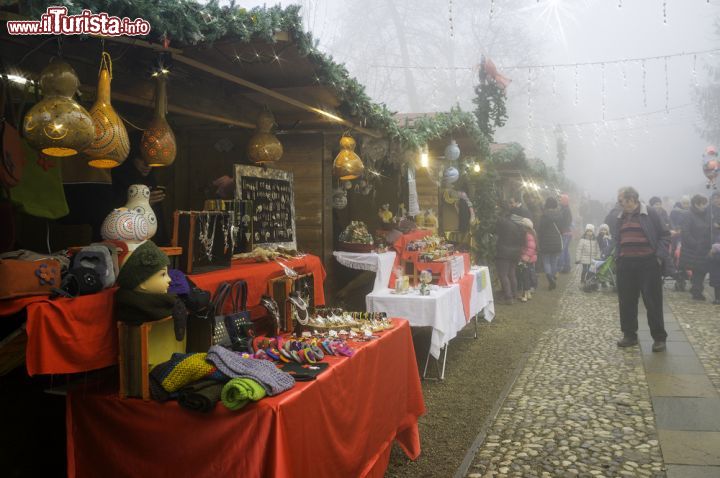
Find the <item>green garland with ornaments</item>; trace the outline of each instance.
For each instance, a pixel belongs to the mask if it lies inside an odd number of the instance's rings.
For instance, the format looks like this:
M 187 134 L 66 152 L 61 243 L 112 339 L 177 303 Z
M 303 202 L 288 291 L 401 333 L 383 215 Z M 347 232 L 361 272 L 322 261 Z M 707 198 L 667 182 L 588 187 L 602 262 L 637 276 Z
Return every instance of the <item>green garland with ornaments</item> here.
M 181 47 L 203 43 L 211 43 L 225 37 L 232 37 L 244 42 L 259 41 L 274 42 L 276 32 L 287 32 L 301 54 L 307 57 L 316 67 L 316 82 L 332 89 L 341 102 L 339 112 L 353 117 L 367 128 L 379 130 L 403 149 L 418 149 L 430 140 L 463 130 L 474 139 L 480 153 L 485 157 L 489 151 L 487 138 L 482 132 L 473 114 L 454 108 L 449 112 L 418 119 L 410 128 L 399 125 L 386 105 L 373 102 L 366 92 L 364 86 L 351 76 L 343 64 L 336 63 L 331 56 L 320 51 L 311 33 L 303 31 L 299 5 L 264 7 L 246 9 L 239 7 L 232 2 L 228 5 L 220 5 L 219 0 L 213 0 L 204 5 L 191 0 L 21 0 L 20 13 L 29 18 L 38 18 L 50 6 L 65 6 L 70 14 L 80 14 L 84 8 L 96 13 L 103 12 L 120 17 L 143 18 L 150 23 L 152 30 L 146 40 L 160 43 L 167 40 L 173 46 Z

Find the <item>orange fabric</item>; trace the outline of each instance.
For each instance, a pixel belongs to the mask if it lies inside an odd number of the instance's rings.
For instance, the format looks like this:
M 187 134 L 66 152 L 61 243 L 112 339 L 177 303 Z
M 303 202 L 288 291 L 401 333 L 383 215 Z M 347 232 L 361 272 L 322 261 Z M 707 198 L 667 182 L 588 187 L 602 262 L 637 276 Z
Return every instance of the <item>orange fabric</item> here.
M 103 392 L 81 389 L 68 393 L 67 402 L 68 477 L 106 477 L 135 476 L 140 469 L 144 476 L 243 477 L 381 477 L 386 469 L 392 442 L 396 440 L 411 459 L 419 457 L 420 447 L 417 420 L 425 411 L 410 329 L 406 320 L 394 319 L 396 327 L 372 342 L 351 344 L 358 349 L 353 357 L 328 357 L 329 368 L 313 382 L 300 382 L 290 391 L 249 404 L 239 411 L 230 411 L 220 404 L 208 415 L 181 409 L 176 402 L 158 403 L 134 399 L 120 400 L 115 391 Z
M 113 315 L 113 300 L 115 289 L 106 289 L 98 293 L 71 299 L 61 298 L 53 301 L 43 298 L 18 299 L 11 301 L 0 301 L 0 313 L 16 312 L 27 306 L 27 328 L 28 340 L 26 362 L 28 375 L 72 373 L 83 372 L 117 364 L 117 332 Z M 200 287 L 213 293 L 220 282 L 244 279 L 248 282 L 249 295 L 248 306 L 253 307 L 259 303 L 262 294 L 266 292 L 268 279 L 282 274 L 282 267 L 275 263 L 234 265 L 229 269 L 189 276 Z M 320 259 L 310 255 L 287 262 L 288 267 L 313 272 L 315 284 L 315 304 L 325 304 L 323 285 L 326 274 Z
M 459 283 L 461 298 L 465 315 L 466 322 L 469 322 L 470 318 L 470 301 L 472 292 L 472 288 L 474 280 L 474 274 L 466 274 L 460 279 Z

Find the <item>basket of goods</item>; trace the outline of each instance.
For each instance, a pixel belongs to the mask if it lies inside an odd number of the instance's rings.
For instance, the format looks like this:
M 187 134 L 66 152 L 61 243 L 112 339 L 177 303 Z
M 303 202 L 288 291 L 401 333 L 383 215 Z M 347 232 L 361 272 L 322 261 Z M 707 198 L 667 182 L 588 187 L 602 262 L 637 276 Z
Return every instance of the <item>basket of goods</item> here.
M 352 221 L 339 236 L 339 242 L 338 246 L 339 250 L 349 252 L 355 252 L 364 253 L 371 252 L 374 248 L 372 235 L 368 231 L 366 225 L 360 221 Z

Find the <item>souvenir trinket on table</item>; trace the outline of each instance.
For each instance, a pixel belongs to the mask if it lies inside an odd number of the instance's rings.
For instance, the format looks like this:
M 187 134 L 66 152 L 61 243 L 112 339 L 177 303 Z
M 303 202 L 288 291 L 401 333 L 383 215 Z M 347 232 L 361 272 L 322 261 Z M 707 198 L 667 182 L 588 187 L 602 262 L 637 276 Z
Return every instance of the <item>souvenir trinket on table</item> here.
M 433 277 L 432 275 L 432 271 L 426 269 L 426 270 L 421 271 L 420 276 L 420 295 L 430 295 L 430 287 L 429 287 L 432 282 Z
M 234 215 L 232 211 L 175 211 L 172 242 L 173 247 L 182 247 L 179 269 L 188 274 L 193 274 L 211 271 L 230 267 L 234 247 L 232 229 L 234 222 Z
M 370 252 L 373 248 L 373 237 L 369 233 L 365 224 L 361 221 L 352 221 L 343 231 L 339 237 L 338 249 L 343 251 L 352 252 Z
M 240 201 L 252 201 L 252 210 L 245 213 L 241 218 L 247 215 L 251 222 L 251 247 L 260 246 L 278 246 L 290 249 L 296 249 L 295 214 L 293 184 L 293 174 L 289 172 L 252 166 L 240 165 L 235 165 L 236 198 Z

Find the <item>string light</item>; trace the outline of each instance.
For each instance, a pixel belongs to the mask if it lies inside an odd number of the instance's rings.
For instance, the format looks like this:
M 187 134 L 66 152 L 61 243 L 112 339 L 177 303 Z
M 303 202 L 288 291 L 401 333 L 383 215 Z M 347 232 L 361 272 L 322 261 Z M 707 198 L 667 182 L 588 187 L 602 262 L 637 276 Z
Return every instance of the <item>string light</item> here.
M 575 92 L 574 105 L 577 106 L 579 102 L 579 68 L 577 64 L 575 67 L 574 77 L 575 83 Z
M 626 89 L 627 89 L 628 85 L 627 80 L 627 73 L 624 64 L 620 64 L 620 66 L 623 82 L 623 88 Z
M 605 70 L 605 66 L 603 63 L 601 66 L 601 102 L 602 120 L 605 121 L 606 117 L 606 93 Z
M 662 8 L 663 10 L 663 23 L 666 24 L 668 23 L 667 12 L 667 0 L 663 0 Z
M 709 55 L 720 52 L 720 47 L 712 49 L 652 56 L 611 60 L 572 63 L 550 64 L 533 64 L 525 65 L 503 66 L 501 69 L 505 71 L 516 70 L 538 69 L 557 68 L 574 68 L 580 66 L 598 66 L 603 63 L 607 65 L 616 64 L 627 64 L 641 61 L 660 60 L 667 58 L 682 57 L 687 56 L 708 54 Z M 373 64 L 369 66 L 373 68 L 398 69 L 437 70 L 468 70 L 475 71 L 479 67 L 475 66 L 437 67 L 439 66 L 408 65 Z
M 556 71 L 554 66 L 552 69 L 552 92 L 553 96 L 556 96 Z
M 647 73 L 645 60 L 644 59 L 641 63 L 642 75 L 642 82 L 643 102 L 643 106 L 647 108 L 647 100 L 646 79 Z
M 494 10 L 495 4 L 494 0 L 490 0 L 489 17 L 489 21 L 492 21 L 494 13 Z
M 451 38 L 454 38 L 454 32 L 453 11 L 453 4 L 452 0 L 449 0 L 448 3 L 449 16 L 450 34 Z
M 666 113 L 669 113 L 669 81 L 668 66 L 668 62 L 667 57 L 664 61 L 665 84 L 665 109 Z
M 696 67 L 697 59 L 697 55 L 693 55 L 692 77 L 693 78 L 694 86 L 697 87 L 698 85 L 697 71 Z

